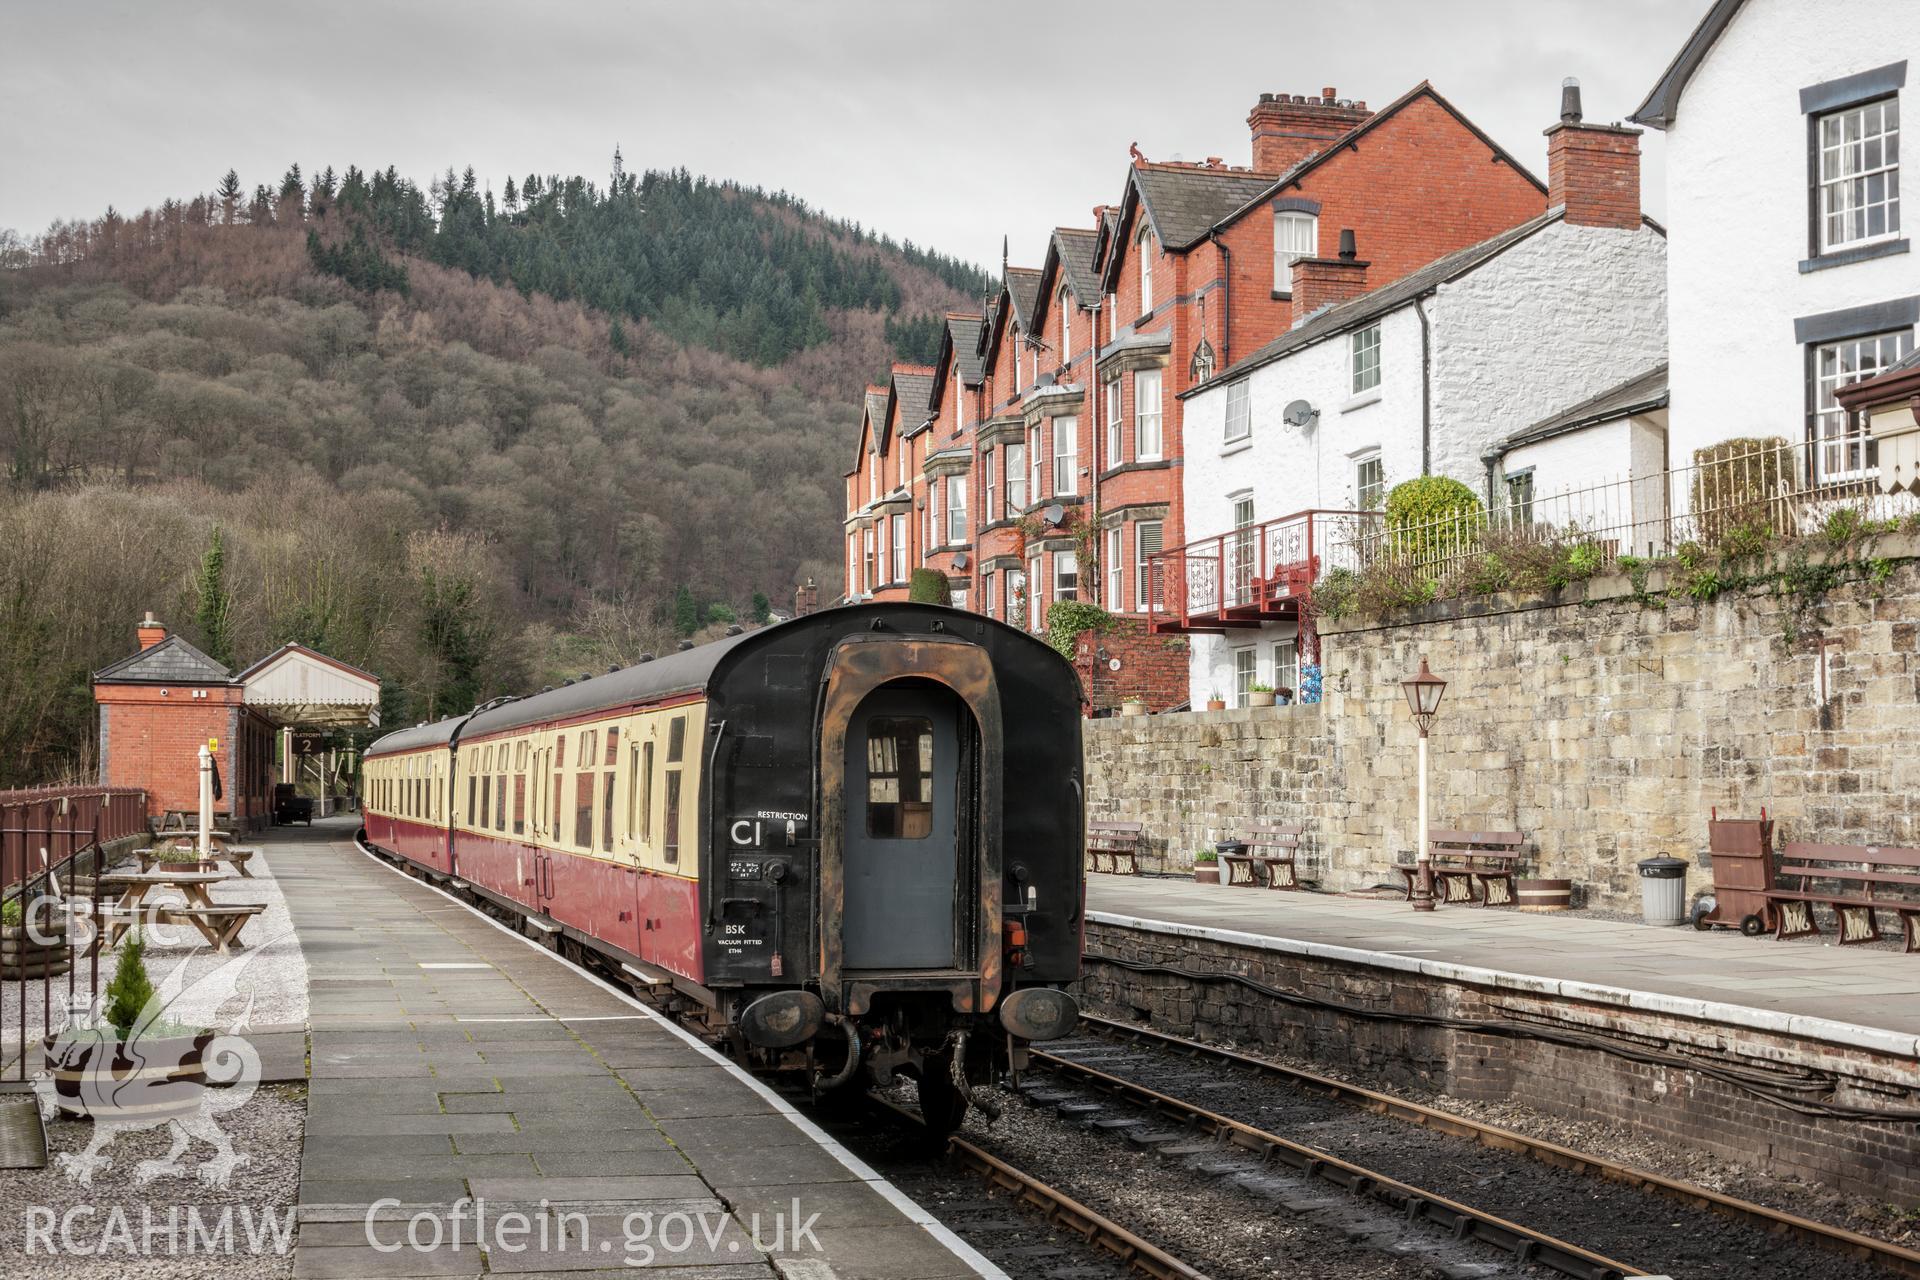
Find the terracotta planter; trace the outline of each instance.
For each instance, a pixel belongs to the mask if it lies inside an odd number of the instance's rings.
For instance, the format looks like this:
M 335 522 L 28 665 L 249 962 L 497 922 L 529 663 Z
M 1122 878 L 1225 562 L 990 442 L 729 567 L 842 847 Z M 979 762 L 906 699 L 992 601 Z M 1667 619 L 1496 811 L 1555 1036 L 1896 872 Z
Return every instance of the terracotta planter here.
M 1226 704 L 1223 700 L 1215 699 L 1207 701 L 1206 708 L 1209 711 L 1221 711 L 1226 708 Z
M 144 1123 L 197 1111 L 207 1083 L 203 1055 L 215 1034 L 207 1030 L 191 1036 L 143 1036 L 132 1042 L 89 1037 L 51 1037 L 44 1041 L 46 1069 L 54 1084 L 56 1104 L 65 1115 L 98 1120 L 138 1120 Z
M 1216 885 L 1220 883 L 1219 869 L 1218 864 L 1195 864 L 1194 869 L 1194 878 L 1196 883 Z
M 1276 694 L 1271 691 L 1250 691 L 1248 695 L 1248 706 L 1253 707 L 1273 707 L 1276 702 Z
M 1571 908 L 1572 881 L 1568 879 L 1516 879 L 1515 884 L 1515 902 L 1520 911 L 1538 913 L 1565 911 Z

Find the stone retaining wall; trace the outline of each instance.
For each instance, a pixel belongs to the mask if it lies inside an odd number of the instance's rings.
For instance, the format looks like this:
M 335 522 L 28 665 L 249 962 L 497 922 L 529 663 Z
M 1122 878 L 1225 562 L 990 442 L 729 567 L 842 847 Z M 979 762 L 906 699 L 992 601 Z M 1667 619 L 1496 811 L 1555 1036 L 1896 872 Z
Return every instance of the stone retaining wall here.
M 1310 829 L 1306 873 L 1339 890 L 1387 881 L 1391 864 L 1415 845 L 1415 732 L 1399 685 L 1425 656 L 1450 685 L 1430 742 L 1433 826 L 1523 830 L 1530 839 L 1526 874 L 1571 878 L 1589 905 L 1637 907 L 1636 861 L 1663 853 L 1691 857 L 1704 846 L 1709 812 L 1755 817 L 1763 806 L 1780 821 L 1777 839 L 1920 846 L 1920 565 L 1920 538 L 1892 535 L 1829 557 L 1878 561 L 1877 574 L 1830 588 L 1811 605 L 1792 593 L 1729 593 L 1707 602 L 1642 597 L 1625 576 L 1605 577 L 1545 598 L 1492 597 L 1430 605 L 1390 624 L 1323 624 L 1324 701 L 1317 705 L 1088 721 L 1086 728 L 1089 816 L 1145 822 L 1157 865 L 1181 870 L 1200 844 L 1260 822 L 1302 822 Z M 1693 871 L 1688 889 L 1706 888 L 1711 873 Z

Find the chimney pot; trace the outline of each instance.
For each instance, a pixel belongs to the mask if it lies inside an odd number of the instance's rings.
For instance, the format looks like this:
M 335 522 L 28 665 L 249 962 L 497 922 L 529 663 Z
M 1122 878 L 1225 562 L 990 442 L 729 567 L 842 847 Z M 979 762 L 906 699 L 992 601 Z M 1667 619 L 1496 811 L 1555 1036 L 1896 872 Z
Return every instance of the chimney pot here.
M 1336 89 L 1330 85 L 1322 88 L 1322 96 L 1324 100 L 1331 101 L 1336 98 Z
M 1569 77 L 1563 79 L 1560 120 L 1565 124 L 1579 124 L 1583 117 L 1580 83 L 1577 77 Z
M 1350 228 L 1345 228 L 1340 231 L 1338 255 L 1343 261 L 1352 261 L 1357 258 L 1357 249 L 1355 231 Z
M 168 635 L 167 629 L 155 617 L 152 611 L 148 610 L 137 628 L 137 637 L 141 651 L 149 649 L 164 641 Z

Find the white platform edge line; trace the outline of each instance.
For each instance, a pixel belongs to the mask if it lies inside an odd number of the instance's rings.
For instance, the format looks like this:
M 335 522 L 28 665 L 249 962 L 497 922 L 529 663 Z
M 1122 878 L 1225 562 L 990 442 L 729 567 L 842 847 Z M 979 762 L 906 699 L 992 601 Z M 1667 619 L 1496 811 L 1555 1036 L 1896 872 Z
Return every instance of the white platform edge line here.
M 1643 991 L 1570 979 L 1554 979 L 1382 952 L 1100 911 L 1085 912 L 1087 922 L 1200 939 L 1282 953 L 1296 954 L 1443 979 L 1589 1001 L 1816 1040 L 1841 1046 L 1920 1059 L 1920 1036 L 1832 1020 L 1729 1003 Z
M 469 913 L 554 962 L 565 966 L 569 972 L 601 987 L 664 1028 L 758 1094 L 793 1125 L 908 1218 L 986 1280 L 1013 1280 L 916 1202 L 756 1078 L 676 1024 L 603 979 L 569 964 L 560 956 L 427 881 L 415 879 L 382 858 L 361 847 L 356 839 L 348 838 L 349 846 L 377 865 L 409 883 L 443 896 Z

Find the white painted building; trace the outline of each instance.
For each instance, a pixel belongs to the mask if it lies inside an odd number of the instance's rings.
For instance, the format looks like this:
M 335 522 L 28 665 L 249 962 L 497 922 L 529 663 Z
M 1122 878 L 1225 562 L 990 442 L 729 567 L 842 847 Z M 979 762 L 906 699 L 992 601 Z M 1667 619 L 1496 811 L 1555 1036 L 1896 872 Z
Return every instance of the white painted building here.
M 1911 352 L 1920 308 L 1920 265 L 1909 249 L 1910 220 L 1900 200 L 1899 126 L 1907 90 L 1908 58 L 1920 52 L 1920 3 L 1869 0 L 1718 0 L 1632 119 L 1668 133 L 1671 455 L 1676 466 L 1690 463 L 1695 449 L 1734 437 L 1777 436 L 1838 442 L 1813 451 L 1821 481 L 1857 475 L 1870 461 L 1859 444 L 1865 428 L 1833 400 L 1833 388 L 1871 373 Z
M 1191 628 L 1191 694 L 1197 705 L 1215 694 L 1241 706 L 1252 683 L 1297 688 L 1300 666 L 1315 656 L 1270 583 L 1302 565 L 1278 595 L 1295 595 L 1336 561 L 1340 541 L 1358 522 L 1337 516 L 1284 519 L 1308 511 L 1377 510 L 1391 486 L 1423 474 L 1450 475 L 1493 506 L 1658 471 L 1663 466 L 1660 368 L 1666 357 L 1665 244 L 1661 229 L 1638 213 L 1637 130 L 1581 125 L 1573 118 L 1551 131 L 1549 191 L 1556 203 L 1546 214 L 1393 282 L 1307 314 L 1304 322 L 1191 393 L 1186 404 L 1184 499 L 1188 549 L 1166 563 L 1174 602 L 1207 615 Z M 1295 264 L 1308 280 L 1324 272 L 1337 290 L 1364 284 L 1364 244 L 1349 258 Z

